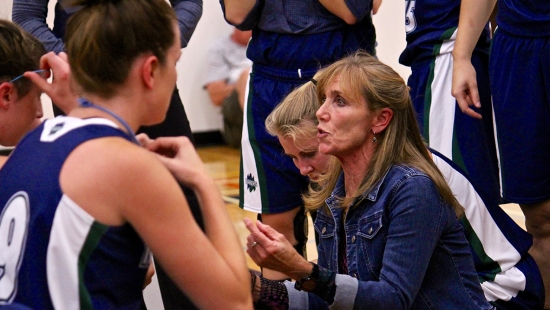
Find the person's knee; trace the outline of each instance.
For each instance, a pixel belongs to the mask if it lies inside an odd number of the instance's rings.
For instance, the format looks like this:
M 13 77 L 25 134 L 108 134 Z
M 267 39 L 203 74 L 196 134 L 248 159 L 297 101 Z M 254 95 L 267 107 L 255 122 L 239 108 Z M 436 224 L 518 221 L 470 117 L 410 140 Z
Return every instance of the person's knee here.
M 550 200 L 548 200 L 543 202 L 534 204 L 521 204 L 520 206 L 525 216 L 526 221 L 525 221 L 528 232 L 532 234 L 535 239 L 549 239 L 550 243 Z
M 308 221 L 304 206 L 299 208 L 301 209 L 297 212 L 293 222 L 294 231 L 294 235 L 296 239 L 297 243 L 294 247 L 301 256 L 306 257 L 306 246 L 308 238 Z

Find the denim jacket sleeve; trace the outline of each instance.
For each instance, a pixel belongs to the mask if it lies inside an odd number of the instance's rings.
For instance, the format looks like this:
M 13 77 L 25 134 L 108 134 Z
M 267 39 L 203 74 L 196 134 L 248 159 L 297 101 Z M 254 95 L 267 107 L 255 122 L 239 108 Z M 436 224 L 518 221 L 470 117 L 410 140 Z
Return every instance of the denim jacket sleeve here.
M 378 281 L 360 281 L 355 303 L 364 309 L 410 309 L 420 289 L 430 261 L 432 254 L 446 224 L 447 217 L 450 213 L 443 208 L 451 208 L 443 202 L 433 182 L 426 175 L 410 175 L 409 177 L 401 181 L 391 188 L 391 193 L 385 206 L 388 225 L 386 229 L 386 241 L 383 254 L 381 271 Z
M 169 0 L 176 14 L 178 21 L 180 31 L 181 35 L 181 47 L 184 48 L 188 45 L 190 39 L 202 15 L 203 9 L 203 0 Z
M 56 53 L 62 52 L 64 49 L 62 38 L 56 37 L 46 22 L 49 0 L 13 0 L 12 15 L 12 20 L 26 31 L 39 39 L 44 45 L 47 51 L 53 51 Z
M 337 274 L 336 277 L 337 293 L 334 301 L 330 306 L 320 297 L 314 294 L 296 290 L 294 286 L 295 282 L 285 281 L 284 283 L 287 289 L 289 296 L 289 309 L 297 310 L 300 309 L 308 310 L 309 309 L 313 310 L 332 309 L 353 309 L 354 305 L 354 301 L 357 293 L 358 283 L 357 279 L 351 277 L 346 275 Z M 338 291 L 338 287 L 340 287 L 339 293 Z

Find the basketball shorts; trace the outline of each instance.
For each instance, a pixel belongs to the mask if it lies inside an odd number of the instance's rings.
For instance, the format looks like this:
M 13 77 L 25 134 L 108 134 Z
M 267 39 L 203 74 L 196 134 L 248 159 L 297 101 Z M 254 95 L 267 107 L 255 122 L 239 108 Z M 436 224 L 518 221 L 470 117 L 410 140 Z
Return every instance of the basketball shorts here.
M 266 214 L 281 213 L 291 210 L 303 204 L 301 196 L 308 186 L 308 179 L 300 174 L 289 156 L 286 156 L 277 138 L 266 132 L 265 125 L 265 120 L 278 103 L 295 88 L 309 80 L 306 76 L 311 77 L 315 72 L 303 73 L 304 78 L 283 78 L 262 72 L 253 69 L 248 84 L 244 109 L 243 133 L 241 143 L 242 154 L 241 158 L 240 191 L 240 207 L 249 211 Z
M 493 42 L 490 61 L 490 75 L 492 88 L 498 148 L 501 167 L 501 178 L 503 197 L 509 201 L 521 204 L 537 203 L 550 199 L 550 38 L 525 38 L 515 37 L 497 29 Z
M 450 159 L 468 174 L 475 187 L 486 192 L 483 195 L 494 201 L 501 201 L 498 174 L 498 163 L 495 142 L 488 72 L 488 56 L 480 53 L 473 53 L 472 62 L 477 72 L 477 81 L 479 88 L 481 104 L 481 108 L 475 110 L 483 116 L 481 120 L 473 118 L 463 113 L 451 93 L 453 60 L 450 52 L 438 56 L 430 60 L 420 62 L 413 64 L 408 82 L 414 107 L 422 134 L 428 145 Z

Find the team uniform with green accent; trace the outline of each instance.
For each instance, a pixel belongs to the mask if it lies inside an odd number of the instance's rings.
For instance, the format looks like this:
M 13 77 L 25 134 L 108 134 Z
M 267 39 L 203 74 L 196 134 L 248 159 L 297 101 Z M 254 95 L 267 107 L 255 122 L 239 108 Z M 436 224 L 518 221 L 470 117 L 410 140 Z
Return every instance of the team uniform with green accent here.
M 252 37 L 247 49 L 247 56 L 253 64 L 245 99 L 243 129 L 241 144 L 242 155 L 241 160 L 240 205 L 245 210 L 265 214 L 274 214 L 286 212 L 302 205 L 301 194 L 306 190 L 309 183 L 308 179 L 300 174 L 290 157 L 286 156 L 277 138 L 270 135 L 265 128 L 265 119 L 284 98 L 296 88 L 309 81 L 320 68 L 360 49 L 374 54 L 375 31 L 371 16 L 372 1 L 356 0 L 347 0 L 346 4 L 357 19 L 357 23 L 349 26 L 340 18 L 330 12 L 317 0 L 266 1 L 257 0 L 253 8 L 240 25 L 234 25 L 241 30 L 252 30 Z M 220 0 L 222 7 L 225 11 L 224 1 Z
M 478 188 L 482 189 L 496 201 L 500 198 L 497 155 L 494 134 L 493 117 L 488 70 L 488 57 L 490 40 L 488 27 L 484 30 L 478 41 L 472 57 L 472 63 L 476 70 L 482 109 L 473 108 L 483 116 L 481 120 L 470 117 L 462 112 L 451 93 L 453 60 L 452 56 L 457 30 L 460 6 L 460 0 L 435 1 L 431 0 L 406 0 L 406 17 L 407 45 L 400 57 L 400 63 L 411 67 L 411 74 L 408 81 L 411 96 L 423 137 L 429 145 L 450 159 L 467 172 L 472 181 Z
M 528 251 L 532 244 L 532 237 L 514 222 L 500 207 L 501 199 L 498 178 L 498 164 L 494 133 L 491 93 L 488 74 L 489 30 L 484 29 L 478 41 L 472 57 L 472 63 L 476 71 L 482 109 L 473 108 L 483 116 L 482 120 L 475 119 L 462 112 L 451 94 L 453 61 L 452 57 L 460 8 L 460 0 L 437 1 L 433 0 L 406 0 L 406 17 L 407 45 L 400 57 L 400 63 L 411 67 L 411 75 L 407 83 L 411 89 L 411 96 L 423 136 L 430 146 L 434 160 L 459 202 L 465 209 L 465 216 L 461 219 L 471 248 L 477 273 L 486 299 L 500 309 L 542 309 L 544 301 L 544 292 L 540 271 Z
M 465 230 L 466 237 L 469 242 L 477 273 L 486 299 L 499 309 L 542 309 L 544 304 L 544 287 L 540 272 L 533 258 L 527 253 L 532 244 L 532 236 L 520 227 L 500 208 L 499 204 L 483 193 L 480 189 L 473 185 L 466 173 L 457 165 L 437 151 L 430 149 L 432 153 L 434 162 L 442 173 L 447 183 L 460 204 L 464 207 L 465 213 L 461 220 Z
M 101 224 L 62 192 L 59 182 L 60 171 L 67 157 L 78 145 L 89 140 L 104 137 L 119 137 L 130 140 L 128 135 L 117 128 L 113 122 L 97 118 L 83 120 L 70 117 L 59 117 L 47 121 L 27 135 L 16 148 L 0 172 L 0 289 L 0 305 L 25 306 L 35 309 L 139 309 L 142 302 L 142 288 L 150 259 L 149 251 L 130 224 L 114 227 Z

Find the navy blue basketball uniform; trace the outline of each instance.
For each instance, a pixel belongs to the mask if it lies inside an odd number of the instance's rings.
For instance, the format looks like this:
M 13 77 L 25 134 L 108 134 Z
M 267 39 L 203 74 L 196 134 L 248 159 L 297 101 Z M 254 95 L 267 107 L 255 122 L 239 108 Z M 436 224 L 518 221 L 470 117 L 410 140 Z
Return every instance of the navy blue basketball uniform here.
M 247 50 L 247 57 L 253 61 L 253 65 L 245 101 L 243 132 L 241 144 L 242 148 L 240 195 L 240 206 L 247 210 L 259 213 L 280 213 L 291 210 L 302 205 L 301 195 L 309 183 L 306 177 L 301 176 L 290 158 L 286 156 L 276 137 L 271 136 L 265 129 L 265 119 L 278 103 L 295 88 L 310 80 L 318 69 L 360 49 L 374 54 L 375 32 L 371 17 L 372 1 L 350 0 L 345 2 L 358 20 L 357 24 L 349 25 L 326 9 L 317 0 L 292 0 L 284 3 L 275 1 L 256 6 L 238 28 L 245 30 L 252 29 L 252 37 Z
M 539 203 L 550 199 L 550 43 L 550 2 L 545 0 L 503 0 L 498 2 L 497 29 L 493 41 L 490 60 L 490 71 L 499 156 L 501 164 L 501 179 L 503 195 L 507 200 L 521 204 Z
M 129 139 L 128 135 L 117 128 L 115 124 L 108 120 L 96 118 L 82 120 L 75 118 L 61 116 L 45 122 L 26 136 L 16 148 L 0 171 L 0 262 L 0 305 L 19 304 L 35 309 L 139 309 L 142 303 L 142 288 L 150 259 L 149 251 L 134 229 L 128 224 L 116 227 L 101 224 L 63 193 L 59 181 L 60 171 L 67 157 L 80 144 L 89 140 L 104 137 L 118 137 Z
M 472 62 L 476 70 L 482 108 L 476 111 L 482 115 L 481 120 L 470 117 L 461 111 L 451 93 L 453 61 L 452 55 L 457 31 L 460 7 L 460 0 L 439 1 L 435 0 L 407 0 L 406 5 L 406 17 L 407 45 L 400 57 L 400 63 L 411 67 L 411 74 L 408 81 L 412 100 L 423 137 L 431 148 L 436 149 L 466 171 L 474 184 L 485 191 L 496 201 L 500 196 L 497 155 L 494 137 L 491 97 L 488 73 L 489 32 L 485 28 L 479 39 L 472 58 Z
M 531 236 L 517 224 L 513 220 L 485 190 L 476 186 L 471 182 L 471 178 L 456 164 L 435 150 L 430 149 L 434 162 L 441 172 L 457 200 L 464 208 L 464 215 L 461 219 L 470 246 L 476 269 L 486 299 L 499 309 L 542 309 L 544 302 L 544 287 L 538 266 L 528 252 L 533 242 Z

